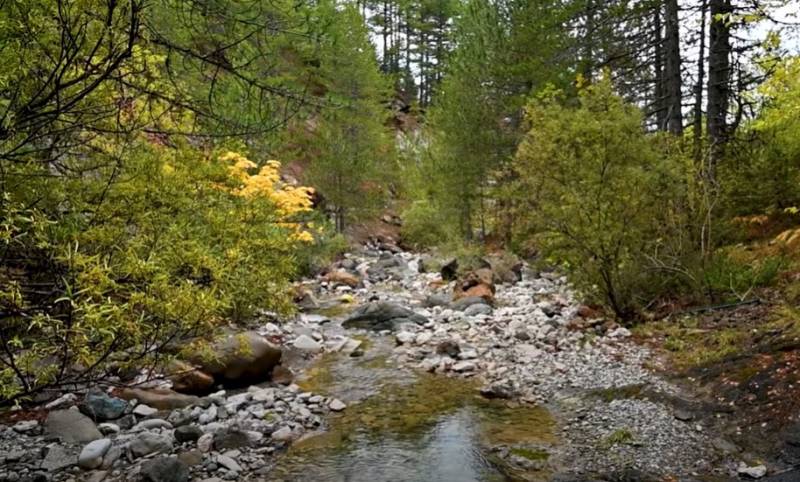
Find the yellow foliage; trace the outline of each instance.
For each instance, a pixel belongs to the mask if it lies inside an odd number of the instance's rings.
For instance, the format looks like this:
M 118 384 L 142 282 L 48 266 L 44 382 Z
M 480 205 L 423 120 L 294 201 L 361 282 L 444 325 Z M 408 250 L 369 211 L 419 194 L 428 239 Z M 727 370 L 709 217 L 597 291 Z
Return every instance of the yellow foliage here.
M 292 186 L 282 183 L 280 179 L 280 171 L 281 163 L 274 160 L 267 161 L 260 169 L 256 175 L 248 173 L 259 166 L 239 153 L 229 151 L 220 157 L 220 161 L 233 163 L 228 167 L 230 177 L 239 183 L 239 187 L 235 188 L 231 191 L 234 195 L 248 199 L 263 198 L 270 200 L 276 207 L 281 221 L 277 224 L 288 229 L 292 232 L 291 239 L 303 242 L 312 242 L 314 238 L 311 232 L 307 231 L 302 224 L 291 220 L 295 216 L 312 210 L 313 204 L 311 197 L 313 193 L 313 188 L 304 186 Z
M 800 247 L 800 228 L 795 228 L 784 231 L 775 238 L 776 242 L 789 249 L 795 250 Z

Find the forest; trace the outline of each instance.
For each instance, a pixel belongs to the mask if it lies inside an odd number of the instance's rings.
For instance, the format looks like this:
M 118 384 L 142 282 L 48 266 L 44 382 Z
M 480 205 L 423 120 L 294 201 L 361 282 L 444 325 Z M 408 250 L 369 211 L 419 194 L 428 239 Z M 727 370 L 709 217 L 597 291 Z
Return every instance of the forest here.
M 170 389 L 204 396 L 243 377 L 230 375 L 218 339 L 246 330 L 258 339 L 237 338 L 243 352 L 258 358 L 263 343 L 306 393 L 305 366 L 290 366 L 289 344 L 309 358 L 331 350 L 327 332 L 293 327 L 297 323 L 369 324 L 368 343 L 348 334 L 339 346 L 373 346 L 373 332 L 393 331 L 398 347 L 433 346 L 435 362 L 424 351 L 404 353 L 426 371 L 485 381 L 484 398 L 543 402 L 554 394 L 523 377 L 498 388 L 494 366 L 523 344 L 518 364 L 563 351 L 563 343 L 591 344 L 631 337 L 625 346 L 648 346 L 692 380 L 712 366 L 726 376 L 758 364 L 760 374 L 789 373 L 794 378 L 759 382 L 770 392 L 750 412 L 780 427 L 796 418 L 796 354 L 800 342 L 800 2 L 785 0 L 0 0 L 0 408 L 0 423 L 9 422 L 8 444 L 26 431 L 24 414 L 69 393 L 107 397 L 166 378 Z M 439 339 L 435 317 L 461 312 L 491 320 L 507 309 L 510 348 L 501 350 L 491 331 L 472 341 L 486 367 Z M 792 456 L 774 463 L 738 457 L 733 476 L 757 478 L 800 464 L 800 426 L 793 432 Z M 504 461 L 527 459 L 526 470 L 557 472 L 529 445 L 504 445 Z M 471 474 L 424 478 L 388 476 L 368 480 L 527 480 L 515 465 L 507 479 Z M 631 446 L 634 436 L 623 428 L 599 436 L 604 450 Z M 227 481 L 245 477 L 247 463 L 215 457 Z M 173 479 L 144 464 L 141 480 L 182 480 L 183 471 L 164 462 Z M 612 375 L 606 390 L 625 388 L 640 375 Z M 325 411 L 341 412 L 345 404 L 323 389 Z M 552 361 L 556 373 L 574 369 L 570 361 Z M 527 328 L 512 324 L 526 316 L 542 318 Z M 670 475 L 701 471 L 674 463 Z M 280 379 L 273 359 L 263 379 Z M 417 325 L 407 338 L 397 319 Z M 214 448 L 239 450 L 214 436 Z M 280 480 L 316 480 L 307 472 Z M 0 481 L 22 480 L 0 468 Z M 168 376 L 179 365 L 192 377 Z M 607 473 L 588 461 L 585 473 Z M 551 334 L 546 320 L 564 318 Z M 438 410 L 454 401 L 436 398 Z M 568 458 L 570 447 L 553 451 Z

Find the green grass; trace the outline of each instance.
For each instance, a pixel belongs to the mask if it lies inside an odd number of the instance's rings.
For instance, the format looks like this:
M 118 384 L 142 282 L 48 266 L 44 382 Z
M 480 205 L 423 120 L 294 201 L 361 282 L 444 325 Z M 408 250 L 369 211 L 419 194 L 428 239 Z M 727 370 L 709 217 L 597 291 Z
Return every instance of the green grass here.
M 614 446 L 619 445 L 628 445 L 634 442 L 635 438 L 632 432 L 626 428 L 622 428 L 615 431 L 606 437 L 601 441 L 601 446 L 606 449 L 609 449 Z
M 548 460 L 550 455 L 547 451 L 540 449 L 531 449 L 520 447 L 515 447 L 510 449 L 510 453 L 517 456 L 530 460 L 537 461 L 544 461 Z

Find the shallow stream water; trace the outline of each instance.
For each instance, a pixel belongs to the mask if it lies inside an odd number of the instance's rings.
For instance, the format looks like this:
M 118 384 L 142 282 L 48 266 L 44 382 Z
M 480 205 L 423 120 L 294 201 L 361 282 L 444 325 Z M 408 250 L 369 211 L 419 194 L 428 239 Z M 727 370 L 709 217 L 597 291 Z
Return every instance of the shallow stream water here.
M 297 442 L 279 462 L 273 474 L 284 481 L 359 482 L 420 481 L 464 481 L 546 480 L 552 468 L 548 463 L 548 449 L 557 443 L 552 433 L 554 422 L 546 410 L 536 407 L 507 405 L 503 402 L 484 400 L 477 393 L 477 382 L 416 372 L 396 366 L 389 356 L 394 346 L 393 339 L 371 335 L 364 339 L 364 356 L 358 358 L 330 353 L 306 369 L 300 384 L 303 389 L 339 398 L 348 404 L 348 408 L 333 418 L 327 430 L 312 434 Z M 525 460 L 526 469 L 512 468 L 498 455 L 503 452 Z

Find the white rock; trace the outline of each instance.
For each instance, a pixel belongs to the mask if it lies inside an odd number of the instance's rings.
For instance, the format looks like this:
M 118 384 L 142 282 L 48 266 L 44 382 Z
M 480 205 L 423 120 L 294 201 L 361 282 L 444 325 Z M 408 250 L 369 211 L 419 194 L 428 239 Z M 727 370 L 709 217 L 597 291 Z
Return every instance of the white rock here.
M 226 455 L 217 455 L 217 463 L 228 470 L 237 473 L 242 471 L 242 467 L 232 458 Z
M 292 431 L 290 427 L 282 427 L 276 431 L 271 434 L 271 438 L 276 441 L 288 441 L 292 440 L 294 436 Z
M 82 450 L 78 458 L 78 465 L 85 470 L 90 470 L 95 469 L 101 466 L 103 462 L 103 458 L 111 447 L 111 439 L 100 439 L 88 443 Z
M 396 334 L 396 339 L 397 343 L 403 345 L 413 343 L 417 336 L 413 333 L 403 331 Z
M 347 405 L 341 401 L 337 399 L 333 399 L 328 405 L 330 410 L 337 412 L 344 411 L 342 410 L 346 409 Z
M 767 472 L 767 468 L 763 465 L 749 466 L 744 462 L 740 462 L 739 466 L 737 471 L 739 475 L 745 475 L 749 477 L 757 479 L 761 478 L 765 476 Z
M 212 404 L 199 416 L 198 421 L 201 424 L 207 424 L 217 419 L 218 409 L 216 405 Z
M 26 421 L 22 421 L 18 422 L 13 426 L 13 430 L 19 433 L 25 433 L 35 429 L 39 426 L 39 422 L 35 420 L 28 420 Z
M 418 345 L 424 345 L 428 343 L 433 337 L 433 333 L 427 331 L 425 332 L 419 333 L 415 338 L 415 344 Z
M 293 343 L 293 347 L 301 351 L 312 353 L 316 353 L 321 352 L 323 348 L 321 344 L 310 337 L 306 335 L 301 335 L 297 337 Z
M 200 437 L 197 441 L 197 445 L 198 449 L 202 452 L 207 453 L 211 451 L 213 446 L 213 434 L 207 433 Z
M 452 367 L 453 370 L 460 373 L 464 372 L 473 371 L 477 368 L 474 362 L 468 361 L 461 361 L 454 364 Z
M 152 415 L 158 412 L 158 410 L 154 408 L 144 404 L 138 404 L 133 410 L 134 414 L 140 417 L 147 417 Z

